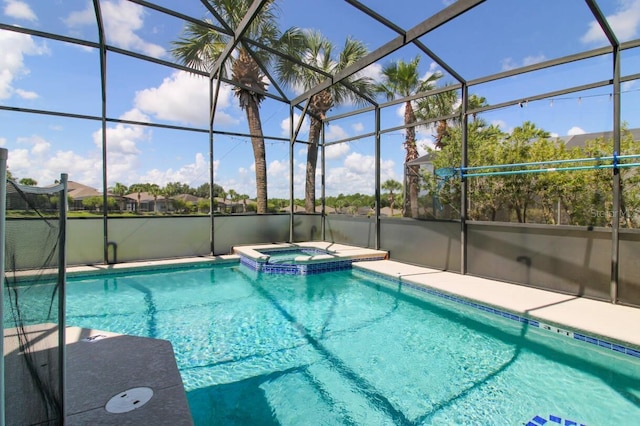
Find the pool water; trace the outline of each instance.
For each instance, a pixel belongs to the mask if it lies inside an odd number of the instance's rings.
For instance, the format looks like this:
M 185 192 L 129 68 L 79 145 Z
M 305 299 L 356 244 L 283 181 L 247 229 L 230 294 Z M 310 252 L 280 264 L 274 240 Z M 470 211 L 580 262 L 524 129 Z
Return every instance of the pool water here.
M 531 327 L 353 271 L 343 271 L 307 276 L 256 274 L 241 265 L 223 265 L 70 280 L 67 291 L 68 325 L 171 340 L 196 425 L 524 425 L 536 417 L 568 419 L 587 425 L 627 425 L 640 418 L 640 361 Z
M 291 264 L 295 263 L 295 258 L 301 256 L 312 256 L 324 254 L 327 254 L 327 252 L 321 250 L 313 249 L 287 249 L 283 250 L 261 250 L 260 253 L 269 255 L 268 263 L 273 264 Z

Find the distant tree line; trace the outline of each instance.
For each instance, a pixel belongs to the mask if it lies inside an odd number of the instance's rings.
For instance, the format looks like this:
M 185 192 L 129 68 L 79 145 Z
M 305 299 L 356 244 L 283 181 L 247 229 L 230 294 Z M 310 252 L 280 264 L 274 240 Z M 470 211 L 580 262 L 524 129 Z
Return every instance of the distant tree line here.
M 618 168 L 621 179 L 621 211 L 613 212 L 612 169 L 608 168 L 472 177 L 468 177 L 468 218 L 472 220 L 497 221 L 511 221 L 525 223 L 567 224 L 585 226 L 610 226 L 614 215 L 619 214 L 621 227 L 637 228 L 640 223 L 640 175 L 634 167 Z M 554 137 L 531 122 L 525 122 L 510 133 L 503 132 L 498 126 L 489 124 L 482 120 L 473 120 L 468 127 L 468 165 L 472 166 L 540 162 L 552 160 L 572 160 L 613 156 L 613 142 L 602 137 L 587 141 L 584 146 L 568 148 L 562 140 Z M 423 188 L 437 201 L 431 209 L 448 209 L 452 216 L 459 215 L 461 188 L 459 175 L 439 177 L 437 172 L 423 174 Z M 460 126 L 452 126 L 443 139 L 441 150 L 431 149 L 432 163 L 435 170 L 461 166 L 461 130 Z M 640 154 L 640 143 L 633 140 L 632 134 L 623 128 L 621 139 L 621 152 L 625 154 Z M 602 165 L 610 162 L 572 162 L 556 165 L 546 165 L 500 169 L 501 171 L 543 168 Z M 488 172 L 498 169 L 484 169 Z

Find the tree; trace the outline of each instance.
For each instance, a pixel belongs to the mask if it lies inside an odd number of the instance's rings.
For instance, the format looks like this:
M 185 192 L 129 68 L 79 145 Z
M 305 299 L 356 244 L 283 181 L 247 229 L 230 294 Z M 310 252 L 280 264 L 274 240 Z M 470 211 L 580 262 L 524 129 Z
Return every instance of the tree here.
M 37 186 L 37 181 L 31 178 L 25 177 L 27 178 L 22 178 L 19 180 L 19 184 L 27 186 Z
M 248 194 L 241 194 L 239 197 L 243 204 L 243 213 L 246 213 L 247 211 L 247 200 L 250 198 Z
M 436 173 L 424 177 L 431 194 L 436 195 L 441 205 L 446 206 L 459 214 L 459 205 L 461 197 L 460 179 L 458 174 L 451 176 L 439 176 L 437 171 L 460 167 L 461 161 L 461 148 L 460 143 L 462 130 L 461 126 L 451 127 L 443 139 L 442 149 L 438 150 L 432 148 L 428 150 L 433 156 L 433 166 Z M 469 199 L 468 218 L 472 220 L 496 220 L 497 214 L 505 203 L 504 181 L 498 176 L 471 177 L 468 181 L 469 189 Z M 478 166 L 496 164 L 500 162 L 500 148 L 505 135 L 496 125 L 489 125 L 480 119 L 469 122 L 467 135 L 469 156 L 468 161 L 470 166 Z
M 129 188 L 125 185 L 121 183 L 117 182 L 113 187 L 109 188 L 109 192 L 113 194 L 118 196 L 119 203 L 120 207 L 119 206 L 120 211 L 124 211 L 126 207 L 124 205 L 125 202 L 124 197 L 128 192 L 129 194 Z
M 158 195 L 159 197 L 162 193 L 162 189 L 159 185 L 155 184 L 151 184 L 146 191 L 154 197 L 154 213 L 157 213 L 158 209 L 157 208 L 157 203 Z
M 390 179 L 385 181 L 382 185 L 382 189 L 388 191 L 387 196 L 390 206 L 390 211 L 391 209 L 390 215 L 393 216 L 393 211 L 396 198 L 397 194 L 402 188 L 402 184 L 396 180 Z
M 226 200 L 228 196 L 228 193 L 224 190 L 219 193 L 219 197 L 222 198 L 223 202 L 223 206 L 226 213 Z
M 417 101 L 416 117 L 423 121 L 438 119 L 436 126 L 436 133 L 434 136 L 434 144 L 436 148 L 443 148 L 443 138 L 447 135 L 449 127 L 448 119 L 442 118 L 455 112 L 455 105 L 459 99 L 458 94 L 456 90 L 450 90 L 422 98 Z M 459 123 L 461 119 L 458 118 L 453 121 Z
M 176 190 L 176 185 L 172 183 L 166 183 L 168 184 L 164 187 L 160 189 L 160 195 L 164 196 L 165 204 L 165 212 L 169 214 L 170 208 L 169 199 L 179 193 Z
M 198 201 L 197 207 L 199 212 L 204 213 L 208 213 L 210 210 L 210 201 L 207 197 L 207 199 L 203 198 Z
M 141 201 L 141 193 L 144 192 L 148 192 L 148 187 L 149 189 L 150 184 L 146 183 L 135 183 L 137 184 L 132 184 L 129 188 L 129 192 L 132 193 L 136 193 L 137 195 L 136 213 L 139 213 Z
M 259 109 L 267 87 L 267 78 L 255 58 L 259 58 L 263 64 L 268 64 L 269 56 L 265 50 L 251 51 L 244 42 L 240 42 L 235 53 L 228 56 L 217 78 L 227 77 L 230 72 L 232 80 L 238 84 L 233 89 L 239 101 L 240 108 L 245 111 L 252 143 L 255 163 L 257 201 L 257 213 L 267 213 L 267 175 L 265 146 Z M 233 35 L 228 35 L 214 29 L 189 22 L 185 28 L 183 37 L 173 43 L 172 54 L 187 66 L 210 72 L 217 71 L 212 68 L 224 51 L 227 44 L 233 40 Z M 278 42 L 280 35 L 276 21 L 276 8 L 273 1 L 267 1 L 256 15 L 246 32 L 246 36 L 265 46 L 271 46 Z M 237 28 L 253 4 L 253 0 L 208 0 L 209 4 L 229 26 L 232 31 Z
M 232 202 L 231 210 L 231 214 L 235 212 L 235 207 L 239 200 L 240 200 L 239 195 L 241 195 L 234 190 L 235 189 L 230 189 L 228 192 L 229 197 L 231 202 Z
M 429 75 L 424 81 L 418 77 L 418 69 L 420 57 L 418 56 L 408 63 L 401 59 L 384 67 L 382 71 L 382 81 L 375 88 L 378 93 L 385 95 L 388 100 L 392 100 L 397 97 L 408 97 L 418 93 L 434 89 L 436 83 L 442 76 L 440 72 Z M 406 151 L 405 164 L 419 157 L 416 142 L 415 126 L 411 125 L 417 122 L 413 101 L 406 101 L 404 107 L 405 140 L 404 145 Z M 418 198 L 419 194 L 419 166 L 409 166 L 407 172 L 408 196 L 405 202 L 403 215 L 417 218 L 419 214 Z
M 327 75 L 334 75 L 355 63 L 369 53 L 364 43 L 350 38 L 346 38 L 342 51 L 336 54 L 334 46 L 327 38 L 317 31 L 305 30 L 307 31 L 290 31 L 287 35 L 285 48 L 288 55 L 307 65 L 304 66 L 281 56 L 276 66 L 277 72 L 283 82 L 298 89 L 309 90 L 325 80 Z M 315 212 L 316 200 L 316 174 L 319 142 L 324 119 L 328 111 L 334 107 L 349 102 L 360 105 L 366 104 L 365 97 L 369 97 L 373 94 L 374 85 L 372 79 L 361 74 L 355 74 L 311 97 L 308 109 L 310 118 L 309 138 L 308 142 L 305 187 L 305 212 L 310 213 Z
M 528 162 L 532 162 L 532 143 L 537 140 L 541 139 L 545 139 L 549 137 L 549 133 L 539 128 L 533 123 L 529 121 L 525 121 L 521 126 L 516 127 L 502 145 L 503 148 L 501 157 L 504 164 L 514 164 Z M 536 181 L 540 176 L 540 174 L 515 174 L 513 175 L 504 176 L 505 188 L 505 193 L 508 194 L 508 201 L 510 206 L 516 214 L 517 221 L 521 223 L 526 223 L 527 219 L 527 211 L 529 206 L 533 200 L 536 193 Z

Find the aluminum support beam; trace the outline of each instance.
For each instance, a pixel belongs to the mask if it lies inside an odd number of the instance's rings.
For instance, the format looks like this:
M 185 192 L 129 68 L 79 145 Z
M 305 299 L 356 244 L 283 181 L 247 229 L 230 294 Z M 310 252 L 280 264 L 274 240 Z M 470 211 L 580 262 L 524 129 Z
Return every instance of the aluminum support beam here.
M 620 44 L 614 32 L 595 1 L 596 0 L 585 0 L 587 4 L 599 25 L 606 36 L 613 50 L 613 66 L 612 70 L 613 78 L 613 150 L 614 154 L 621 154 L 621 101 L 620 97 L 621 81 L 620 50 Z M 621 183 L 620 170 L 614 166 L 613 170 L 612 181 L 613 212 L 612 219 L 612 236 L 610 291 L 611 302 L 616 304 L 618 299 L 619 269 L 619 233 L 621 209 Z
M 353 74 L 363 69 L 422 36 L 464 13 L 485 1 L 486 0 L 459 0 L 407 31 L 405 36 L 399 36 L 338 73 L 332 78 L 326 80 L 310 90 L 295 98 L 292 102 L 295 105 L 341 81 Z
M 107 123 L 106 119 L 107 109 L 106 78 L 107 58 L 106 41 L 102 16 L 99 0 L 93 0 L 94 9 L 96 17 L 98 32 L 100 55 L 101 102 L 101 132 L 102 130 L 101 141 L 102 159 L 103 165 L 102 169 L 103 189 L 103 263 L 109 264 L 108 253 L 108 192 L 107 181 L 108 177 L 107 172 Z
M 248 29 L 254 19 L 268 0 L 254 0 L 242 20 L 235 29 L 233 39 L 229 41 L 214 64 L 214 65 L 211 71 L 210 78 L 212 78 L 216 75 L 221 75 L 220 70 L 226 60 Z
M 0 269 L 0 282 L 5 283 L 5 266 L 6 216 L 6 210 L 7 168 L 8 150 L 5 148 L 0 148 L 0 181 L 2 184 L 0 187 L 0 265 L 3 265 Z M 5 380 L 4 351 L 4 337 L 0 342 L 0 350 L 3 356 L 0 360 L 0 426 L 5 426 L 5 403 L 6 399 Z M 4 331 L 4 290 L 0 294 L 0 322 Z
M 463 275 L 467 273 L 467 246 L 468 242 L 467 227 L 468 195 L 468 179 L 464 175 L 461 179 L 461 204 L 460 213 L 461 235 L 460 241 L 461 255 L 460 259 L 461 263 L 460 267 L 460 271 Z M 463 168 L 468 167 L 468 116 L 467 112 L 468 104 L 468 86 L 463 84 L 461 104 L 462 112 L 461 164 Z
M 374 249 L 379 250 L 381 245 L 380 237 L 381 229 L 380 211 L 381 195 L 381 146 L 380 123 L 380 108 L 376 108 L 375 113 L 375 236 Z
M 209 119 L 209 178 L 210 188 L 209 195 L 210 205 L 209 209 L 210 223 L 210 247 L 211 255 L 215 254 L 214 216 L 214 206 L 215 204 L 214 189 L 214 125 L 213 125 L 217 108 L 217 104 L 219 95 L 220 84 L 221 84 L 219 77 L 216 81 L 215 90 L 213 84 L 213 79 L 209 79 L 210 118 Z

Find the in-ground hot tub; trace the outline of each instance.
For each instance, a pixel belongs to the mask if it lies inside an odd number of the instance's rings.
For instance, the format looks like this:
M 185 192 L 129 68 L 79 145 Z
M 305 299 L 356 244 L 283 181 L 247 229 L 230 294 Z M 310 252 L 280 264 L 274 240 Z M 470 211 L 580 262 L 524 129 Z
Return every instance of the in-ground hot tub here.
M 380 260 L 386 259 L 388 255 L 386 251 L 367 249 L 325 242 L 309 242 L 307 243 L 291 243 L 244 246 L 234 247 L 234 253 L 239 255 L 243 264 L 255 271 L 276 274 L 304 275 L 350 269 L 353 262 L 361 261 Z

